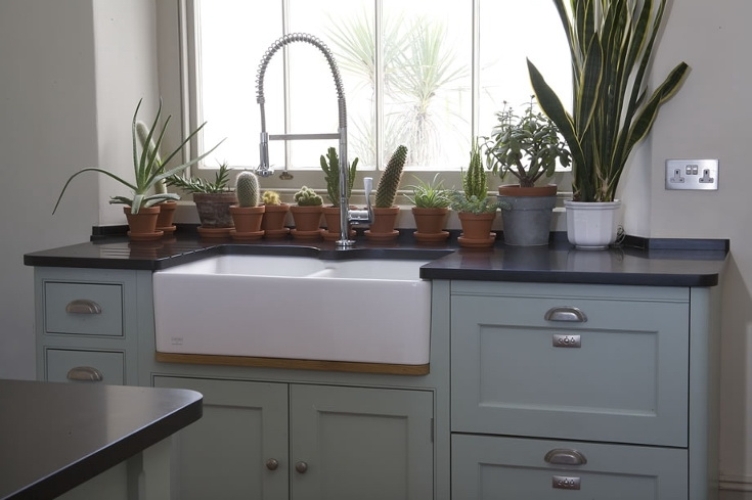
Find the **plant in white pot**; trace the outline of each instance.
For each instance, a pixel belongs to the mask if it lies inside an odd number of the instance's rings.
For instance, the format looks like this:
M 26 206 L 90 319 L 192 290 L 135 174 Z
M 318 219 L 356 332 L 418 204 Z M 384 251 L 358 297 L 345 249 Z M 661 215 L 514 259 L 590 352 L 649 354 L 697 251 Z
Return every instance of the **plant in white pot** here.
M 566 108 L 532 62 L 528 60 L 530 79 L 541 108 L 558 127 L 572 154 L 573 201 L 565 201 L 567 212 L 567 229 L 569 241 L 581 248 L 604 248 L 615 241 L 617 229 L 614 215 L 621 201 L 615 199 L 618 184 L 633 146 L 649 134 L 660 107 L 677 92 L 689 68 L 685 62 L 679 63 L 650 95 L 646 89 L 652 54 L 665 12 L 666 0 L 553 0 L 562 22 L 569 43 L 572 62 L 574 91 L 571 114 Z M 607 208 L 606 215 L 601 214 L 589 222 L 588 214 L 599 214 L 600 207 Z
M 516 246 L 538 246 L 548 244 L 553 209 L 556 204 L 557 185 L 553 184 L 537 185 L 538 180 L 553 176 L 558 161 L 562 166 L 570 166 L 570 157 L 568 148 L 559 135 L 557 126 L 546 116 L 536 109 L 533 96 L 521 116 L 505 103 L 501 112 L 497 113 L 498 123 L 491 138 L 485 138 L 484 149 L 487 167 L 503 179 L 510 173 L 517 179 L 518 183 L 501 185 L 498 189 L 503 225 L 503 236 L 506 244 Z

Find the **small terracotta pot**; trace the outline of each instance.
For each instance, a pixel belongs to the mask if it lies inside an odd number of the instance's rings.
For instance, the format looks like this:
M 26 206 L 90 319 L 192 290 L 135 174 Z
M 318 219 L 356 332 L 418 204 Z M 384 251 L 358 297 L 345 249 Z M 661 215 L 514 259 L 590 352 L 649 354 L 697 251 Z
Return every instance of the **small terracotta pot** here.
M 156 224 L 157 229 L 165 231 L 170 231 L 174 229 L 173 224 L 174 215 L 177 205 L 177 201 L 169 200 L 158 204 L 160 210 Z
M 412 211 L 415 221 L 417 233 L 426 234 L 433 234 L 440 233 L 443 231 L 449 208 L 426 208 L 412 207 Z
M 137 214 L 132 214 L 130 205 L 123 207 L 130 229 L 129 235 L 157 234 L 156 226 L 157 220 L 160 210 L 160 208 L 156 206 L 149 207 L 147 208 L 142 206 Z
M 290 207 L 289 205 L 284 203 L 279 205 L 265 205 L 265 210 L 261 228 L 266 231 L 270 230 L 274 231 L 284 229 L 286 217 Z
M 373 207 L 374 219 L 368 231 L 365 231 L 366 238 L 372 240 L 377 240 L 382 241 L 396 239 L 400 233 L 395 228 L 397 218 L 399 214 L 399 207 L 394 206 L 386 208 Z
M 463 247 L 476 247 L 481 248 L 493 246 L 495 240 L 496 234 L 490 231 L 497 212 L 478 214 L 474 214 L 467 212 L 461 212 L 458 214 L 462 227 L 463 233 L 458 239 L 458 243 Z
M 319 230 L 320 226 L 321 217 L 323 210 L 323 206 L 300 206 L 294 205 L 289 208 L 294 220 L 295 229 L 299 232 L 310 232 Z
M 242 234 L 245 233 L 258 233 L 261 229 L 262 221 L 265 211 L 265 206 L 250 207 L 231 206 L 230 211 L 234 224 L 236 233 Z

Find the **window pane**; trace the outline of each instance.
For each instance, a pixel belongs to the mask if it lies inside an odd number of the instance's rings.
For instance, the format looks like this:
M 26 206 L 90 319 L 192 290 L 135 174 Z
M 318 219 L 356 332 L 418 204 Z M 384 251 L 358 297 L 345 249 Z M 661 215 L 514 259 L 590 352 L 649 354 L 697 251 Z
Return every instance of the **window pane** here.
M 468 155 L 471 136 L 471 95 L 472 3 L 453 0 L 384 0 L 383 46 L 384 82 L 384 162 L 388 159 L 398 145 L 403 144 L 408 148 L 407 167 L 428 167 L 436 169 L 457 169 Z
M 530 97 L 533 93 L 529 79 L 526 57 L 533 62 L 567 106 L 571 101 L 571 68 L 569 51 L 565 35 L 556 9 L 551 0 L 533 0 L 517 1 L 481 0 L 480 13 L 480 68 L 479 135 L 490 135 L 497 121 L 496 113 L 501 110 L 505 101 L 511 106 L 520 110 L 530 102 Z
M 338 0 L 289 0 L 289 32 L 304 32 L 318 37 L 333 53 L 343 81 L 347 107 L 348 147 L 348 161 L 359 158 L 359 171 L 374 167 L 373 145 L 375 140 L 374 121 L 375 106 L 373 84 L 374 18 L 373 0 L 352 0 L 345 2 Z M 313 46 L 302 43 L 290 44 L 290 133 L 330 133 L 339 131 L 338 104 L 332 72 L 322 53 Z M 290 141 L 290 168 L 319 168 L 319 158 L 329 146 L 338 147 L 338 140 L 326 142 L 318 141 Z
M 282 35 L 282 11 L 280 2 L 249 2 L 245 0 L 210 0 L 197 3 L 198 31 L 197 48 L 199 65 L 198 100 L 198 123 L 208 122 L 204 130 L 202 152 L 226 137 L 225 142 L 205 162 L 207 167 L 216 168 L 219 162 L 228 161 L 232 167 L 257 168 L 259 161 L 260 110 L 256 100 L 256 72 L 266 47 Z M 281 56 L 277 56 L 279 61 L 272 60 L 265 77 L 265 92 L 267 129 L 281 134 L 284 125 L 282 71 Z M 281 144 L 270 144 L 270 163 L 278 165 L 284 164 L 284 150 Z

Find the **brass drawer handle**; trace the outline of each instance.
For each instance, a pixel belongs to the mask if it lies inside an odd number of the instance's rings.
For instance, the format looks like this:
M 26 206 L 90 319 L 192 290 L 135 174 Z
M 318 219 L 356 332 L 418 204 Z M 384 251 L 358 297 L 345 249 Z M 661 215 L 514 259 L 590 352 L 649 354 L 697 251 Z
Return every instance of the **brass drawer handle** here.
M 579 451 L 572 449 L 552 449 L 545 455 L 544 460 L 549 463 L 553 464 L 574 465 L 583 465 L 587 463 L 586 457 Z
M 70 369 L 67 374 L 67 379 L 79 382 L 101 382 L 104 378 L 101 372 L 96 368 L 89 366 L 79 366 Z
M 66 312 L 73 314 L 86 314 L 90 315 L 97 314 L 101 314 L 102 310 L 101 306 L 97 303 L 91 300 L 87 299 L 77 299 L 72 301 L 66 305 Z
M 546 321 L 569 322 L 587 322 L 587 317 L 583 311 L 578 308 L 569 306 L 564 307 L 555 307 L 550 309 L 546 312 L 544 317 Z

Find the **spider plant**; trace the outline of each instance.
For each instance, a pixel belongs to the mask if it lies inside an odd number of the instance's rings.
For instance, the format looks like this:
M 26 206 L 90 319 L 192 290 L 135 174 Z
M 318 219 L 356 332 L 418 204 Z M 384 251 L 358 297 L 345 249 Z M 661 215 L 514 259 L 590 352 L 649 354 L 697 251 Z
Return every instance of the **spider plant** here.
M 596 202 L 613 201 L 620 178 L 633 147 L 649 134 L 661 106 L 677 92 L 689 68 L 685 62 L 678 63 L 652 94 L 648 94 L 647 83 L 651 57 L 665 12 L 667 0 L 553 0 L 567 36 L 571 54 L 574 87 L 572 113 L 570 114 L 533 63 L 528 59 L 529 76 L 541 108 L 558 127 L 569 147 L 572 156 L 573 196 L 575 201 Z
M 145 138 L 140 141 L 137 129 L 137 115 L 143 100 L 139 100 L 132 121 L 132 149 L 133 153 L 134 181 L 130 182 L 115 174 L 104 169 L 96 168 L 86 168 L 79 171 L 69 177 L 61 192 L 53 210 L 54 215 L 68 186 L 75 177 L 86 172 L 96 172 L 109 176 L 129 188 L 132 192 L 132 196 L 115 196 L 110 199 L 110 204 L 125 204 L 131 206 L 131 213 L 137 214 L 142 207 L 148 207 L 167 200 L 176 200 L 180 198 L 176 193 L 158 192 L 148 194 L 165 179 L 184 170 L 190 166 L 200 161 L 216 149 L 221 142 L 209 151 L 191 160 L 166 171 L 165 167 L 200 130 L 204 127 L 205 123 L 192 132 L 183 142 L 162 161 L 158 152 L 163 141 L 171 116 L 167 116 L 160 130 L 159 125 L 162 109 L 161 99 L 155 118 Z M 154 146 L 140 147 L 141 143 Z

